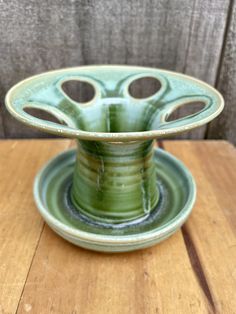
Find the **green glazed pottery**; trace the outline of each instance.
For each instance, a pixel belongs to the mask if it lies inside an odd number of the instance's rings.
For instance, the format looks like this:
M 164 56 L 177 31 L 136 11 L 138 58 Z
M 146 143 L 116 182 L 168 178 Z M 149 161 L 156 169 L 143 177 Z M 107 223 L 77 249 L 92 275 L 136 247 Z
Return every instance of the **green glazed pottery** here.
M 64 238 L 79 246 L 99 251 L 120 252 L 133 250 L 149 246 L 159 242 L 172 234 L 184 223 L 191 211 L 195 200 L 196 188 L 192 176 L 183 164 L 168 153 L 153 148 L 153 140 L 189 130 L 207 123 L 220 113 L 224 104 L 222 97 L 214 88 L 200 81 L 185 75 L 157 69 L 127 66 L 86 66 L 53 71 L 34 76 L 15 85 L 6 95 L 6 105 L 10 113 L 16 118 L 26 124 L 48 132 L 76 139 L 78 149 L 65 152 L 51 160 L 39 173 L 35 181 L 34 190 L 35 201 L 40 212 L 52 229 Z M 89 83 L 95 90 L 94 97 L 89 101 L 81 103 L 72 99 L 63 89 L 63 84 L 70 81 L 79 81 Z M 148 77 L 157 80 L 160 85 L 158 92 L 145 98 L 134 98 L 130 92 L 130 86 L 137 80 Z M 201 110 L 186 117 L 171 121 L 167 118 L 178 108 L 194 102 L 201 102 L 204 106 Z M 27 108 L 41 109 L 55 116 L 62 124 L 37 118 L 27 112 Z

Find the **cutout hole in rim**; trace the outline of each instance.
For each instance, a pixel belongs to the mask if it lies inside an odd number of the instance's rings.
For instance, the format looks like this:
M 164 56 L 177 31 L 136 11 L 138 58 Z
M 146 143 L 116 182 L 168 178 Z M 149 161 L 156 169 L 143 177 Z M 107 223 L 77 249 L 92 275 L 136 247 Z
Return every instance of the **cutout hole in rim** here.
M 30 107 L 25 107 L 23 110 L 28 114 L 39 119 L 55 123 L 63 125 L 68 126 L 64 121 L 60 120 L 52 114 L 47 111 L 43 109 L 36 108 Z
M 65 82 L 64 82 L 61 87 L 65 94 L 74 101 L 81 103 L 86 103 L 90 101 L 94 98 L 95 94 L 95 89 L 93 85 L 87 82 L 78 80 L 69 80 Z
M 199 112 L 204 109 L 204 108 L 206 105 L 206 103 L 202 101 L 190 101 L 192 102 L 187 102 L 177 108 L 167 116 L 165 120 L 168 122 L 170 122 L 184 118 L 190 116 Z
M 161 83 L 157 78 L 146 76 L 148 77 L 144 77 L 136 79 L 129 84 L 128 90 L 129 94 L 134 98 L 139 99 L 143 99 L 148 98 L 156 94 L 161 88 Z

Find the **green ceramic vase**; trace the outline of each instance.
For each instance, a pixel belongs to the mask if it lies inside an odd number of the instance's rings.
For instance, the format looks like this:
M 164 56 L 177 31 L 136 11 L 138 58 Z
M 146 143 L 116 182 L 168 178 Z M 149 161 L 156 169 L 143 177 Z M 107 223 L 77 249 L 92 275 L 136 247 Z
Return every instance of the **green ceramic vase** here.
M 173 196 L 177 202 L 179 190 L 178 180 L 169 177 L 166 182 L 166 196 L 161 191 L 161 183 L 157 183 L 158 170 L 154 156 L 153 140 L 187 131 L 207 123 L 218 115 L 223 108 L 223 100 L 220 94 L 212 87 L 198 80 L 182 74 L 157 69 L 127 66 L 87 66 L 53 71 L 38 75 L 20 82 L 9 91 L 6 97 L 7 108 L 14 117 L 26 124 L 44 131 L 62 136 L 76 139 L 78 148 L 75 161 L 73 165 L 73 174 L 68 191 L 70 205 L 74 211 L 82 215 L 78 220 L 85 219 L 86 224 L 97 224 L 112 230 L 118 226 L 144 220 L 153 215 L 166 197 L 166 211 L 169 204 L 173 204 Z M 99 232 L 94 229 L 95 238 L 89 239 L 82 243 L 81 234 L 74 235 L 82 227 L 68 231 L 67 223 L 61 219 L 63 208 L 55 221 L 49 214 L 49 209 L 43 199 L 43 184 L 37 193 L 36 202 L 46 220 L 56 231 L 73 243 L 94 249 L 98 244 L 94 245 L 89 241 L 100 241 L 96 237 Z M 94 98 L 84 103 L 74 100 L 63 90 L 63 84 L 71 80 L 85 82 L 91 85 L 94 90 Z M 130 91 L 131 85 L 136 81 L 147 77 L 156 80 L 160 87 L 154 94 L 141 98 L 134 97 Z M 194 102 L 200 102 L 204 105 L 200 111 L 183 118 L 171 121 L 167 118 L 177 109 Z M 55 116 L 62 124 L 44 120 L 31 115 L 26 111 L 30 108 L 41 109 Z M 175 214 L 179 221 L 171 230 L 175 230 L 186 219 L 187 215 L 180 215 L 181 208 L 185 208 L 183 203 Z M 51 205 L 60 199 L 59 193 L 64 193 L 61 186 Z M 162 161 L 166 168 L 170 158 L 166 156 Z M 177 169 L 184 169 L 176 165 L 171 172 L 178 173 Z M 191 178 L 186 184 L 186 192 L 192 183 Z M 101 244 L 104 250 L 106 241 L 103 237 Z M 158 218 L 155 218 L 157 222 L 153 230 L 157 232 Z M 137 234 L 142 233 L 141 229 L 136 229 Z M 183 179 L 185 172 L 180 172 Z M 191 192 L 192 201 L 195 194 Z M 162 239 L 168 236 L 161 234 Z M 158 242 L 152 239 L 150 243 Z M 58 161 L 55 167 L 59 167 Z M 58 226 L 59 220 L 62 225 Z

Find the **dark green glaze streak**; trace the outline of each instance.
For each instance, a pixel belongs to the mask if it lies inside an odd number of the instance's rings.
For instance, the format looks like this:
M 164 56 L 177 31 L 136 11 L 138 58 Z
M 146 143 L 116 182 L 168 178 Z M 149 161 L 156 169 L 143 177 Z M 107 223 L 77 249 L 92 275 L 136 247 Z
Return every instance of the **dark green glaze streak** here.
M 78 151 L 71 193 L 71 198 L 74 206 L 85 214 L 97 220 L 118 223 L 146 216 L 154 208 L 158 201 L 159 196 L 159 192 L 157 188 L 155 166 L 153 160 L 153 156 L 152 141 L 144 141 L 124 143 L 114 143 L 94 141 L 86 141 L 78 140 Z

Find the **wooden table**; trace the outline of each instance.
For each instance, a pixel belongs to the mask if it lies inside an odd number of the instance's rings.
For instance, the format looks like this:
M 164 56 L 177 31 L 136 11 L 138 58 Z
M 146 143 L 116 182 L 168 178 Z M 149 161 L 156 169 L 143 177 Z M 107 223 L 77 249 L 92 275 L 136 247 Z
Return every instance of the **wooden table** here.
M 184 141 L 162 141 L 162 147 L 179 158 L 189 167 L 196 179 L 198 190 L 197 202 L 188 221 L 181 230 L 164 242 L 151 248 L 131 253 L 119 254 L 101 254 L 81 249 L 65 241 L 48 228 L 36 210 L 32 194 L 32 186 L 35 175 L 44 162 L 59 152 L 74 144 L 69 140 L 9 140 L 0 142 L 0 313 L 54 313 L 58 314 L 111 313 L 136 313 L 178 313 L 183 314 L 194 313 L 236 313 L 236 161 L 236 150 L 229 143 L 221 141 L 200 141 L 196 142 Z

